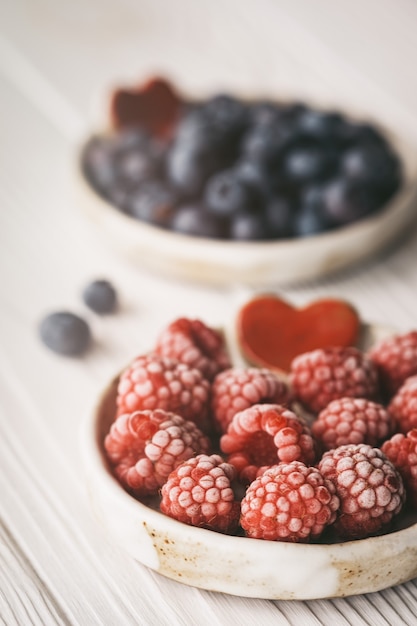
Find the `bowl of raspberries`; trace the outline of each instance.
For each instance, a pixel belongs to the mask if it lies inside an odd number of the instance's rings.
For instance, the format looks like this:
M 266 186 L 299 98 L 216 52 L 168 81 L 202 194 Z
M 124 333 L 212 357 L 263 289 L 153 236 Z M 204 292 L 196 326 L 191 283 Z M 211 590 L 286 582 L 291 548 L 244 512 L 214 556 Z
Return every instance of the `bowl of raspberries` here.
M 163 575 L 192 586 L 241 596 L 275 599 L 307 599 L 345 596 L 376 591 L 416 577 L 417 497 L 417 330 L 400 333 L 360 322 L 357 342 L 341 345 L 325 344 L 295 356 L 286 370 L 231 359 L 233 337 L 197 319 L 183 318 L 175 319 L 163 329 L 146 354 L 137 355 L 106 387 L 89 419 L 83 436 L 83 453 L 94 510 L 107 531 L 130 556 Z
M 413 202 L 416 166 L 414 149 L 373 120 L 309 103 L 275 97 L 246 98 L 238 94 L 216 93 L 193 99 L 180 92 L 172 83 L 158 77 L 134 87 L 115 89 L 111 96 L 104 128 L 90 134 L 83 143 L 78 163 L 83 192 L 81 198 L 88 213 L 113 243 L 142 264 L 172 276 L 217 284 L 243 283 L 255 285 L 298 282 L 334 272 L 372 256 L 396 239 L 414 217 Z

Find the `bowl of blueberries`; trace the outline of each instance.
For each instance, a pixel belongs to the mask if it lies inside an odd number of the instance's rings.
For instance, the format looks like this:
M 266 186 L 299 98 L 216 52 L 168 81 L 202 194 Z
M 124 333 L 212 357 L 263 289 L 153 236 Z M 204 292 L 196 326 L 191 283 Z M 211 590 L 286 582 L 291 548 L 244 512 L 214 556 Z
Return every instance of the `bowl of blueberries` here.
M 116 89 L 111 95 L 106 128 L 90 134 L 82 144 L 78 165 L 83 191 L 83 204 L 97 225 L 117 247 L 142 264 L 171 276 L 216 284 L 250 284 L 255 286 L 315 279 L 359 263 L 382 251 L 405 231 L 414 218 L 415 175 L 417 166 L 413 152 L 404 139 L 396 137 L 376 122 L 302 102 L 274 99 L 247 99 L 238 95 L 223 93 L 197 99 L 188 98 L 165 79 L 153 78 L 137 87 Z

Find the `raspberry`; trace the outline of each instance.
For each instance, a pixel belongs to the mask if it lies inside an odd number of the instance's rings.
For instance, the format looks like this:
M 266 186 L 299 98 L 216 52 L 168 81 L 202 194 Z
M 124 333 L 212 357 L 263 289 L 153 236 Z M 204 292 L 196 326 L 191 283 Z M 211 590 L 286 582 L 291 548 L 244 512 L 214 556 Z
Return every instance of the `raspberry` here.
M 407 493 L 408 500 L 414 508 L 417 508 L 417 429 L 412 429 L 405 435 L 401 433 L 396 433 L 387 441 L 382 445 L 381 450 L 393 464 L 402 476 Z
M 180 318 L 173 322 L 162 332 L 157 341 L 155 352 L 162 356 L 175 359 L 192 367 L 199 369 L 206 378 L 211 381 L 217 373 L 231 365 L 227 352 L 223 336 L 220 332 L 205 325 L 202 321 Z
M 108 458 L 114 468 L 115 475 L 123 486 L 136 496 L 153 495 L 165 482 L 170 473 L 174 469 L 183 461 L 199 453 L 207 452 L 210 447 L 210 441 L 198 428 L 193 422 L 184 419 L 180 416 L 160 409 L 139 411 L 119 416 L 112 425 L 109 433 L 106 437 L 104 443 Z
M 320 443 L 323 450 L 329 450 L 343 445 L 365 443 L 375 447 L 394 432 L 394 419 L 382 405 L 362 398 L 342 398 L 333 401 L 324 409 L 320 413 L 311 427 L 313 434 Z
M 200 371 L 168 358 L 151 354 L 138 357 L 133 362 L 121 375 L 118 387 L 117 404 L 117 415 L 145 409 L 153 410 L 158 408 L 179 414 L 184 418 L 192 420 L 203 429 L 207 428 L 207 422 L 209 407 L 209 398 L 210 384 L 202 375 Z
M 318 467 L 324 477 L 332 481 L 336 488 L 336 492 L 340 500 L 340 510 L 334 526 L 341 536 L 347 539 L 363 538 L 375 534 L 384 529 L 401 509 L 405 499 L 404 487 L 400 474 L 379 448 L 374 448 L 366 444 L 348 444 L 324 453 Z
M 339 500 L 335 493 L 335 487 L 331 482 L 325 479 L 316 467 L 308 467 L 297 460 L 290 463 L 281 463 L 268 469 L 251 483 L 241 503 L 241 525 L 249 537 L 269 540 L 295 542 L 303 542 L 319 537 L 327 525 L 334 522 L 339 504 Z
M 405 434 L 410 430 L 417 427 L 417 376 L 414 376 L 407 379 L 394 396 L 388 406 L 388 410 L 396 421 L 397 428 L 396 429 Z
M 417 374 L 417 331 L 412 331 L 402 335 L 396 335 L 383 340 L 373 347 L 369 352 L 369 356 L 373 361 L 377 365 L 383 387 L 390 397 L 400 388 L 407 378 Z
M 290 378 L 295 396 L 304 405 L 307 410 L 317 413 L 326 407 L 332 400 L 344 397 L 361 397 L 369 399 L 376 398 L 378 391 L 378 376 L 376 366 L 361 351 L 354 347 L 329 347 L 304 353 L 296 357 L 291 364 Z
M 239 480 L 243 483 L 250 483 L 268 467 L 276 464 L 281 461 L 288 463 L 295 460 L 299 460 L 308 464 L 313 463 L 316 455 L 315 443 L 308 425 L 303 419 L 282 405 L 270 404 L 257 404 L 235 414 L 225 434 L 220 439 L 221 450 L 228 455 L 228 461 L 237 468 Z
M 219 432 L 225 433 L 234 415 L 252 405 L 265 403 L 287 405 L 290 399 L 290 393 L 287 384 L 276 376 L 269 369 L 246 368 L 230 368 L 216 375 L 212 387 L 212 417 Z
M 237 528 L 240 514 L 240 504 L 235 498 L 231 483 L 235 476 L 235 468 L 223 460 L 221 456 L 214 454 L 210 456 L 203 453 L 195 457 L 185 461 L 171 472 L 166 483 L 162 487 L 162 498 L 160 506 L 161 511 L 167 515 L 184 523 L 224 533 L 232 534 Z

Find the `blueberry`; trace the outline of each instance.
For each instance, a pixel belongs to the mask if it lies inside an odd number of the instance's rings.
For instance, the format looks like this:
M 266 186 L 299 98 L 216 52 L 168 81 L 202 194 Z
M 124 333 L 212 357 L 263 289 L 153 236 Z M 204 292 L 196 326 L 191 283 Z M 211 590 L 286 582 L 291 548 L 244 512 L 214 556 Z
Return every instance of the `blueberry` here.
M 207 179 L 216 170 L 216 160 L 215 155 L 208 150 L 195 148 L 185 143 L 177 142 L 168 153 L 167 164 L 167 175 L 169 182 L 183 194 L 189 197 L 195 196 L 201 192 Z
M 90 329 L 86 321 L 80 317 L 70 312 L 63 311 L 50 314 L 43 319 L 40 325 L 39 331 L 41 340 L 49 349 L 58 354 L 69 356 L 76 356 L 82 354 L 86 350 L 90 343 L 91 339 Z
M 254 126 L 270 126 L 279 122 L 281 114 L 281 106 L 276 103 L 268 101 L 262 101 L 253 103 L 250 109 L 250 124 Z
M 303 146 L 301 145 L 288 151 L 283 160 L 282 172 L 291 182 L 303 184 L 313 181 L 318 181 L 330 177 L 337 170 L 338 163 L 333 153 L 316 145 L 309 145 Z
M 349 125 L 342 115 L 336 112 L 326 112 L 308 108 L 300 116 L 298 122 L 299 128 L 306 137 L 314 138 L 323 143 L 333 142 L 337 143 L 349 135 Z
M 281 122 L 272 125 L 256 126 L 249 131 L 245 136 L 242 145 L 242 151 L 243 157 L 260 160 L 269 166 L 274 165 L 279 162 L 285 151 L 291 144 L 295 142 L 298 136 L 297 130 L 293 127 Z
M 384 148 L 388 148 L 388 142 L 381 132 L 374 124 L 368 123 L 351 124 L 351 130 L 350 137 L 352 145 L 365 144 L 372 144 Z
M 257 190 L 260 195 L 266 198 L 269 197 L 274 187 L 274 180 L 272 179 L 268 166 L 260 160 L 248 158 L 244 158 L 237 162 L 234 168 L 237 177 L 246 184 Z
M 333 227 L 333 223 L 329 218 L 324 208 L 324 192 L 325 188 L 317 185 L 312 185 L 305 188 L 300 196 L 300 200 L 294 223 L 294 227 L 295 235 L 299 237 L 305 237 L 321 233 Z
M 271 238 L 287 238 L 293 236 L 294 232 L 294 208 L 292 202 L 287 198 L 277 196 L 279 197 L 273 197 L 267 204 L 265 208 L 265 216 L 268 223 L 268 228 Z
M 204 112 L 211 120 L 213 124 L 230 138 L 236 138 L 247 128 L 249 121 L 249 113 L 248 108 L 244 102 L 227 94 L 219 94 L 206 101 L 204 105 Z
M 128 204 L 129 213 L 138 219 L 147 222 L 160 226 L 167 227 L 174 212 L 174 208 L 177 202 L 177 195 L 169 184 L 161 180 L 149 180 L 141 184 L 133 191 Z
M 244 212 L 240 212 L 233 217 L 230 224 L 230 235 L 232 240 L 249 241 L 258 241 L 267 239 L 270 235 L 267 221 L 264 215 L 259 213 Z
M 219 239 L 223 239 L 227 238 L 229 234 L 228 229 L 228 221 L 208 211 L 201 207 L 192 205 L 184 205 L 177 209 L 171 221 L 171 229 L 176 232 L 188 235 Z
M 257 207 L 257 199 L 254 189 L 247 183 L 238 176 L 234 170 L 225 170 L 214 175 L 207 183 L 204 195 L 204 203 L 207 209 L 222 216 L 228 217 L 239 211 L 254 209 Z
M 125 213 L 129 213 L 129 204 L 130 200 L 131 192 L 130 186 L 127 186 L 125 182 L 117 181 L 105 192 L 105 198 L 115 207 L 121 211 Z
M 369 188 L 358 183 L 341 177 L 333 180 L 323 189 L 323 212 L 326 218 L 336 225 L 345 225 L 356 221 L 370 214 L 378 208 L 379 204 L 378 197 Z
M 85 174 L 95 188 L 101 193 L 106 193 L 116 181 L 116 171 L 114 167 L 114 150 L 112 142 L 108 138 L 96 136 L 92 138 L 86 145 L 82 157 L 82 166 Z
M 399 181 L 400 164 L 398 158 L 390 151 L 381 146 L 374 143 L 365 143 L 352 148 L 345 153 L 342 160 L 342 172 L 349 178 L 355 180 L 377 185 L 386 183 L 390 181 Z
M 109 281 L 105 280 L 96 280 L 87 285 L 82 294 L 83 301 L 90 309 L 99 314 L 103 314 L 112 313 L 115 309 L 117 305 L 117 294 L 115 289 Z

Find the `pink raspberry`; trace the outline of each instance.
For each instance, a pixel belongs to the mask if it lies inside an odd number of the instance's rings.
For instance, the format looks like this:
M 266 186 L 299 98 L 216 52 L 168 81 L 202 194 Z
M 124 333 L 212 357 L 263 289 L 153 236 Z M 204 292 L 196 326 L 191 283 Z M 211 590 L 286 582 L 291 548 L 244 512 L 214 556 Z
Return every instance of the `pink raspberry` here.
M 417 376 L 413 376 L 408 378 L 393 397 L 388 406 L 388 410 L 396 421 L 397 430 L 405 434 L 410 430 L 417 427 Z
M 248 484 L 267 468 L 281 461 L 288 463 L 296 459 L 311 465 L 314 461 L 316 454 L 315 443 L 308 425 L 303 419 L 284 406 L 271 404 L 258 404 L 250 407 L 236 414 L 229 426 L 227 432 L 220 439 L 221 450 L 228 455 L 228 461 L 235 466 L 238 472 L 238 477 L 241 482 Z
M 238 525 L 240 512 L 240 503 L 236 499 L 231 485 L 236 473 L 234 467 L 226 462 L 218 455 L 214 454 L 210 456 L 201 454 L 184 462 L 171 472 L 166 483 L 162 487 L 162 497 L 160 508 L 163 513 L 177 520 L 187 524 L 220 532 L 231 534 L 236 531 Z
M 268 369 L 246 368 L 230 368 L 218 374 L 213 381 L 212 390 L 212 414 L 214 422 L 219 432 L 225 433 L 235 414 L 253 405 L 262 403 L 288 405 L 290 398 L 289 386 Z
M 407 493 L 408 500 L 414 508 L 417 508 L 417 429 L 412 429 L 405 435 L 402 433 L 396 433 L 390 439 L 383 443 L 381 450 L 393 464 L 402 476 Z
M 320 413 L 311 427 L 313 434 L 320 443 L 323 450 L 329 450 L 350 443 L 354 444 L 365 443 L 375 447 L 394 432 L 394 419 L 382 405 L 362 398 L 342 398 L 333 401 L 324 409 Z
M 208 427 L 208 421 L 210 397 L 210 384 L 202 375 L 200 371 L 171 359 L 153 354 L 137 357 L 133 362 L 121 375 L 118 387 L 117 404 L 117 415 L 145 409 L 153 410 L 158 408 L 178 414 L 185 418 L 193 421 L 205 431 Z
M 379 448 L 374 448 L 366 444 L 348 444 L 324 453 L 318 467 L 324 477 L 334 483 L 336 489 L 336 493 L 340 500 L 340 508 L 335 527 L 341 537 L 348 539 L 363 538 L 377 533 L 387 527 L 395 515 L 399 513 L 405 500 L 404 486 L 400 474 Z
M 307 410 L 317 413 L 324 409 L 332 400 L 344 397 L 361 397 L 369 399 L 376 399 L 378 392 L 378 378 L 377 369 L 374 363 L 355 347 L 329 347 L 304 353 L 296 357 L 291 364 L 290 378 L 294 394 Z
M 198 428 L 193 422 L 184 419 L 180 416 L 160 409 L 152 410 L 146 410 L 120 415 L 113 423 L 108 434 L 105 439 L 104 445 L 108 458 L 114 469 L 114 473 L 122 485 L 133 494 L 139 496 L 154 495 L 165 482 L 169 474 L 181 463 L 195 454 L 207 452 L 210 448 L 210 441 Z
M 383 340 L 370 349 L 369 356 L 378 368 L 382 385 L 386 392 L 388 397 L 392 396 L 402 385 L 408 377 L 417 375 L 417 331 L 412 331 L 405 334 L 393 336 Z
M 241 525 L 249 537 L 276 541 L 303 542 L 318 538 L 326 527 L 334 522 L 339 505 L 339 500 L 335 493 L 335 487 L 330 481 L 326 480 L 316 467 L 308 467 L 297 460 L 290 463 L 281 463 L 268 469 L 251 483 L 241 503 Z
M 217 373 L 231 366 L 230 360 L 222 333 L 208 326 L 199 320 L 193 320 L 186 318 L 180 318 L 170 324 L 160 335 L 156 343 L 155 352 L 162 356 L 174 359 L 191 367 L 199 369 L 210 382 Z

